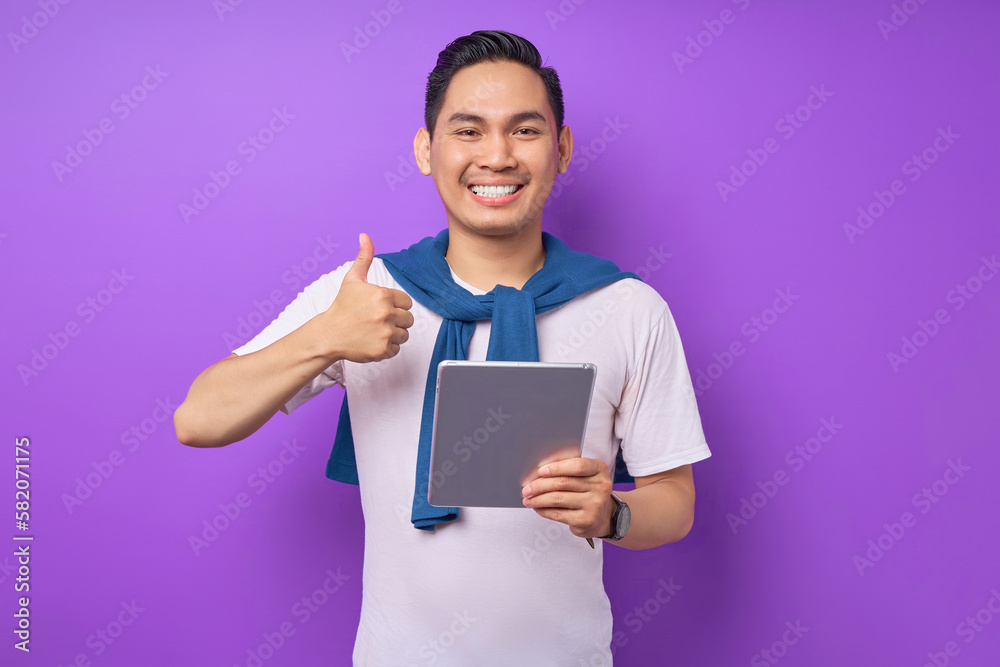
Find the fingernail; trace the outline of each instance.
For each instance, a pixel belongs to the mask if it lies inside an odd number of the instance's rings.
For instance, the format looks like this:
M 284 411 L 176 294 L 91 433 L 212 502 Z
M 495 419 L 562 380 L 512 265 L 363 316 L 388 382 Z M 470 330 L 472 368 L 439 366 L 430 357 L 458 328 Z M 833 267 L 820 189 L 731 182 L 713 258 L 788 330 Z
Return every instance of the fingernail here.
M 530 485 L 526 486 L 522 489 L 522 495 L 525 496 L 530 496 L 531 494 L 531 489 Z

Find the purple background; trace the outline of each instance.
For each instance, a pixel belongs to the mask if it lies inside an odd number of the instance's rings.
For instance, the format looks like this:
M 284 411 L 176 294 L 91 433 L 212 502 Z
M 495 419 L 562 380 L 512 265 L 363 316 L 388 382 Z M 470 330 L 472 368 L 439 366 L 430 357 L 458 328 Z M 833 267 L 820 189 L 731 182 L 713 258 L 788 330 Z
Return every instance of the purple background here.
M 388 3 L 243 2 L 221 16 L 210 0 L 163 3 L 71 2 L 46 19 L 31 1 L 13 0 L 0 9 L 3 128 L 1 260 L 6 315 L 3 319 L 3 470 L 13 471 L 14 437 L 31 437 L 31 655 L 15 651 L 9 629 L 0 656 L 3 664 L 68 665 L 81 653 L 95 665 L 238 665 L 286 620 L 296 629 L 266 665 L 349 664 L 360 607 L 363 524 L 357 489 L 324 478 L 342 392 L 333 389 L 235 446 L 206 451 L 181 446 L 158 403 L 178 405 L 196 375 L 255 333 L 307 283 L 355 256 L 358 231 L 370 233 L 378 252 L 397 250 L 445 226 L 444 211 L 431 181 L 407 170 L 413 135 L 422 122 L 424 85 L 438 51 L 453 38 L 480 28 L 503 28 L 529 37 L 560 74 L 578 153 L 545 212 L 544 227 L 578 248 L 612 258 L 625 270 L 643 270 L 672 307 L 693 377 L 701 380 L 699 404 L 712 458 L 695 466 L 698 500 L 695 528 L 683 542 L 639 553 L 607 546 L 605 580 L 615 614 L 617 664 L 766 665 L 765 648 L 787 665 L 924 665 L 929 653 L 963 666 L 1000 661 L 1000 621 L 986 606 L 1000 586 L 996 434 L 1000 283 L 982 261 L 1000 252 L 996 208 L 998 139 L 997 4 L 984 1 L 901 3 L 898 30 L 883 32 L 895 9 L 889 1 L 633 3 L 509 2 L 496 5 L 402 0 L 400 12 L 348 60 L 341 49 Z M 198 555 L 188 541 L 242 492 L 252 502 Z M 717 185 L 771 137 L 779 150 L 725 198 Z M 233 159 L 241 170 L 187 222 L 179 209 Z M 291 609 L 338 569 L 348 579 L 305 623 Z M 238 146 L 267 125 L 276 107 L 295 116 L 251 162 Z M 248 479 L 293 439 L 304 451 L 262 490 Z M 13 540 L 0 553 L 0 602 L 8 628 L 15 608 Z M 859 235 L 846 228 L 898 178 L 906 191 Z M 105 118 L 114 128 L 68 173 L 53 168 Z M 817 435 L 823 418 L 844 425 L 804 466 L 785 456 Z M 86 499 L 67 506 L 66 499 L 111 456 L 121 463 Z M 95 638 L 110 626 L 132 600 L 142 610 L 111 645 Z M 14 536 L 13 472 L 4 472 L 4 532 Z M 914 182 L 904 163 L 928 149 L 929 168 Z M 916 335 L 915 356 L 893 365 L 922 322 L 935 336 Z M 768 313 L 778 289 L 797 297 L 783 314 Z M 791 136 L 775 122 L 798 109 L 804 120 Z M 817 110 L 804 109 L 813 86 L 833 93 Z M 669 578 L 682 589 L 661 607 L 656 590 Z M 732 523 L 744 500 L 762 505 L 745 523 Z M 906 511 L 913 519 L 898 540 L 885 531 L 899 521 Z M 940 155 L 931 147 L 950 127 L 954 138 Z M 120 99 L 140 85 L 127 118 Z M 109 291 L 114 270 L 133 278 Z M 809 628 L 799 640 L 785 624 Z M 947 322 L 928 326 L 940 308 Z M 584 145 L 595 158 L 583 169 Z M 735 341 L 744 354 L 725 357 Z

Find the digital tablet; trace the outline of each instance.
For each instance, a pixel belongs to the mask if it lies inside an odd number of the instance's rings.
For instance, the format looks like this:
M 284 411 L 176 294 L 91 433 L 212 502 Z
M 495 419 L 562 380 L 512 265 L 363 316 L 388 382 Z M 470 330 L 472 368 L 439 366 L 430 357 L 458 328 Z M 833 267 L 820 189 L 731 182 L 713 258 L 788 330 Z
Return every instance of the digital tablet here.
M 427 502 L 432 506 L 524 508 L 521 490 L 543 462 L 580 456 L 597 370 L 595 364 L 583 363 L 472 361 L 442 361 L 438 367 Z

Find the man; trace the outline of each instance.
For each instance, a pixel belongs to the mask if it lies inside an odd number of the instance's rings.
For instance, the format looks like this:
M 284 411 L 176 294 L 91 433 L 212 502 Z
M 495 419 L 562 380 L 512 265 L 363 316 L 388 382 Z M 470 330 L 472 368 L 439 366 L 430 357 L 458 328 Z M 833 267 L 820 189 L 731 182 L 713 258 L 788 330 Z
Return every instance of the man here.
M 691 464 L 709 456 L 678 332 L 666 303 L 651 287 L 614 269 L 595 289 L 578 288 L 611 263 L 571 251 L 541 229 L 542 209 L 558 173 L 566 172 L 572 151 L 572 131 L 565 125 L 558 77 L 526 39 L 498 31 L 480 31 L 451 43 L 440 55 L 428 81 L 425 120 L 413 143 L 420 172 L 432 176 L 446 210 L 447 230 L 402 252 L 376 257 L 371 239 L 361 233 L 357 258 L 312 283 L 257 337 L 199 375 L 174 417 L 179 441 L 195 447 L 219 447 L 249 437 L 280 409 L 287 414 L 334 383 L 346 387 L 349 412 L 345 410 L 327 476 L 359 482 L 366 527 L 362 610 L 354 652 L 355 665 L 611 664 L 612 613 L 602 582 L 603 543 L 595 550 L 583 538 L 604 538 L 628 549 L 648 549 L 684 538 L 693 523 L 694 491 Z M 473 316 L 465 323 L 448 308 L 457 303 L 500 304 L 503 299 L 536 308 L 537 359 L 594 363 L 599 368 L 582 456 L 548 463 L 523 489 L 527 510 L 472 507 L 418 524 L 421 478 L 417 472 L 429 364 L 443 338 L 466 326 L 467 359 L 485 360 L 499 322 Z M 620 447 L 637 488 L 612 495 L 615 456 Z M 574 297 L 540 308 L 539 277 L 554 277 L 553 290 L 578 289 Z M 439 276 L 413 277 L 426 263 L 436 265 Z M 580 261 L 585 271 L 575 276 L 561 265 Z M 436 290 L 445 296 L 436 301 L 426 295 Z

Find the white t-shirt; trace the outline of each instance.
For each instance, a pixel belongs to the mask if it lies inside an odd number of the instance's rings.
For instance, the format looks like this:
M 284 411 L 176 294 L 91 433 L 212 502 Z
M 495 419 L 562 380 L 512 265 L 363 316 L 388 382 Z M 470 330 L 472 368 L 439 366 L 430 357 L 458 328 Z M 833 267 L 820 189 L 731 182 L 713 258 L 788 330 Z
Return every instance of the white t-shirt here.
M 354 665 L 611 665 L 612 615 L 602 578 L 604 541 L 595 539 L 596 550 L 571 533 L 567 525 L 541 517 L 529 508 L 461 508 L 459 520 L 438 525 L 434 531 L 417 530 L 410 521 L 423 397 L 430 359 L 442 318 L 414 300 L 409 338 L 395 357 L 368 365 L 338 360 L 309 383 L 281 409 L 287 414 L 334 383 L 347 388 L 365 524 L 362 608 L 353 656 Z M 710 457 L 679 335 L 667 304 L 654 289 L 636 279 L 625 279 L 580 296 L 536 317 L 540 360 L 596 363 L 597 375 L 582 456 L 602 460 L 613 470 L 619 442 L 630 473 L 636 477 L 661 472 Z M 352 262 L 346 263 L 307 286 L 260 335 L 233 351 L 240 355 L 259 350 L 288 334 L 330 307 Z M 491 322 L 479 321 L 470 340 L 469 360 L 485 360 Z M 370 283 L 402 290 L 376 256 L 367 275 Z M 460 280 L 452 273 L 455 282 L 474 294 L 486 293 Z

